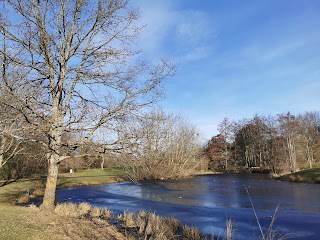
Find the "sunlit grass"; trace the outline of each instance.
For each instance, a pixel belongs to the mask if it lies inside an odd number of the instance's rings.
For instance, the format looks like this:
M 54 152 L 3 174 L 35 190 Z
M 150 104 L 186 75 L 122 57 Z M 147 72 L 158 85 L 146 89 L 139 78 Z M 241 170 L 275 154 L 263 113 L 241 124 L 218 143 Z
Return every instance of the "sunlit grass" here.
M 59 174 L 58 179 L 58 187 L 81 186 L 88 185 L 92 185 L 104 183 L 108 183 L 122 181 L 123 179 L 122 177 L 123 169 L 119 168 L 108 168 L 104 169 L 90 169 L 73 173 L 72 175 L 68 174 Z M 46 178 L 35 180 L 36 179 L 28 180 L 21 180 L 14 182 L 12 182 L 4 186 L 0 187 L 0 203 L 8 203 L 13 204 L 21 197 L 27 194 L 31 196 L 35 196 L 39 197 L 43 194 Z M 39 193 L 42 192 L 42 194 Z
M 15 203 L 16 200 L 23 195 L 33 190 L 31 189 L 36 189 L 40 188 L 44 186 L 44 182 L 40 180 L 34 180 L 30 181 L 23 181 L 13 182 L 4 186 L 0 187 L 0 203 Z
M 38 221 L 33 221 L 35 217 L 38 213 L 38 210 L 29 208 L 13 206 L 3 205 L 0 204 L 0 210 L 1 214 L 0 223 L 1 226 L 0 231 L 0 239 L 10 239 L 14 240 L 33 239 L 49 239 L 49 237 L 44 234 L 42 230 L 47 228 L 46 224 L 42 223 Z
M 293 173 L 282 176 L 280 179 L 292 181 L 305 182 L 309 182 L 320 183 L 320 168 L 312 168 L 314 169 L 309 169 Z
M 103 183 L 109 183 L 121 181 L 123 180 L 122 174 L 123 176 L 124 170 L 121 168 L 107 168 L 105 169 L 89 169 L 77 172 L 77 171 L 72 174 L 67 173 L 61 174 L 59 175 L 58 180 L 58 187 L 80 186 L 89 185 L 95 185 Z

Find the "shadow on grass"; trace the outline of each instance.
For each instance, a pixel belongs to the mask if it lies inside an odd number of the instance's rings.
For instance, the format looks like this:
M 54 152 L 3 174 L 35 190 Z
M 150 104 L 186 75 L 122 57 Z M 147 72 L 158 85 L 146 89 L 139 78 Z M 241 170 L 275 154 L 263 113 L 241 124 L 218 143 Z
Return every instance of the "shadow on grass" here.
M 320 183 L 320 168 L 312 168 L 314 169 L 309 169 L 297 172 L 280 177 L 280 179 L 292 181 L 297 182 L 305 182 Z

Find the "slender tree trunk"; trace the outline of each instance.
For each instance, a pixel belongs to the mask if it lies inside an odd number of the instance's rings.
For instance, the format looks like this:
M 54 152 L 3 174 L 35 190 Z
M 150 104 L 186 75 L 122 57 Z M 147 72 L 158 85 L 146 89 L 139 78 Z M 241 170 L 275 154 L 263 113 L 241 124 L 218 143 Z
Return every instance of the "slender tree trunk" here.
M 311 170 L 313 166 L 312 165 L 312 161 L 309 161 L 309 167 Z
M 296 170 L 296 153 L 294 144 L 293 140 L 291 136 L 290 136 L 288 137 L 287 138 L 287 147 L 288 151 L 289 163 L 291 167 L 293 172 L 297 171 Z
M 312 146 L 310 146 L 311 144 L 310 145 L 310 140 L 306 138 L 305 141 L 306 141 L 305 144 L 305 149 L 307 161 L 309 163 L 309 167 L 310 169 L 312 168 L 312 164 L 314 160 L 313 157 L 313 153 Z
M 226 146 L 225 148 L 225 158 L 226 156 L 225 163 L 225 170 L 228 171 L 228 150 Z
M 102 156 L 101 168 L 103 171 L 104 167 L 105 159 L 104 160 L 104 155 L 102 153 L 101 157 Z
M 5 163 L 4 160 L 4 145 L 3 140 L 4 142 L 3 135 L 0 139 L 0 169 L 2 168 Z

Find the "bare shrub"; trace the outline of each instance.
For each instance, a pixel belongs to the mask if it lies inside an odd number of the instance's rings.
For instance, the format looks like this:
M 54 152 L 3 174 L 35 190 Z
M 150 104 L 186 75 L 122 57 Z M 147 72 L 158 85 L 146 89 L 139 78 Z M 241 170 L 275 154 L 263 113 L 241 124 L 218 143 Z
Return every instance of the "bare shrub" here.
M 157 111 L 146 114 L 143 118 L 136 121 L 126 126 L 128 134 L 134 135 L 130 149 L 128 153 L 124 153 L 120 158 L 124 159 L 123 164 L 127 171 L 127 177 L 134 182 L 145 179 L 166 179 L 183 177 L 189 175 L 197 168 L 201 161 L 198 160 L 200 151 L 200 145 L 198 139 L 198 134 L 194 126 L 193 126 L 180 116 L 176 116 L 165 113 L 161 111 Z

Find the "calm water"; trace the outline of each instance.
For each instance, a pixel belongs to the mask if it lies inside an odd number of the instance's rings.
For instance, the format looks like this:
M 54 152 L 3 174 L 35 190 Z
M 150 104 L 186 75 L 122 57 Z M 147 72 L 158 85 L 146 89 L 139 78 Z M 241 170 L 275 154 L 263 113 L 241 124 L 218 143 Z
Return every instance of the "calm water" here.
M 267 178 L 263 175 L 255 174 L 239 175 L 230 174 L 225 175 L 209 175 L 180 180 L 143 182 L 140 186 L 127 182 L 85 187 L 64 189 L 57 189 L 57 201 L 62 202 L 66 200 L 74 202 L 88 202 L 94 205 L 104 206 L 118 213 L 128 210 L 134 212 L 144 209 L 161 215 L 174 217 L 187 224 L 199 227 L 203 233 L 224 236 L 225 223 L 228 218 L 234 219 L 236 226 L 236 239 L 258 239 L 259 231 L 249 199 L 245 189 L 248 189 L 261 223 L 265 231 L 269 224 L 276 208 L 280 204 L 275 224 L 275 228 L 284 233 L 291 233 L 291 239 L 320 239 L 320 185 L 312 184 L 281 182 Z

